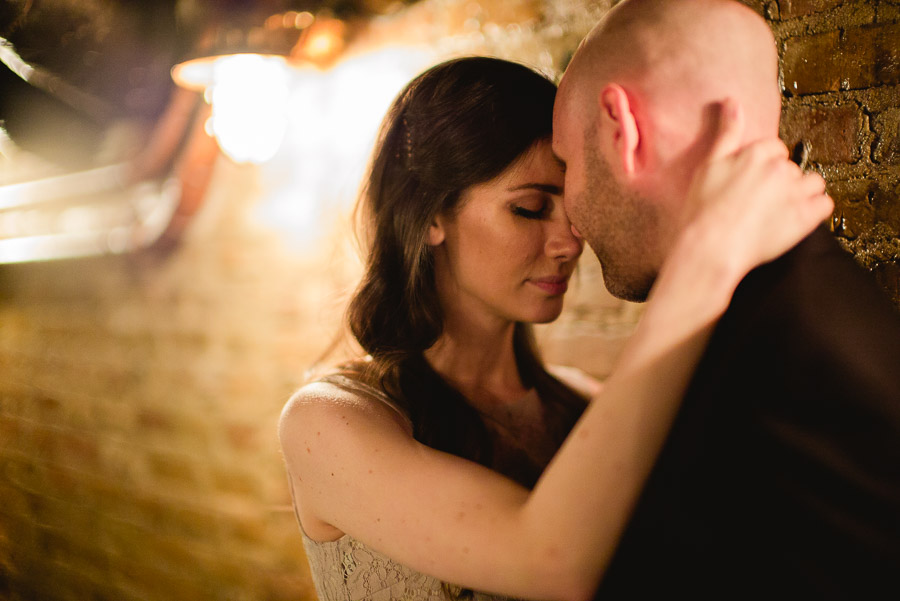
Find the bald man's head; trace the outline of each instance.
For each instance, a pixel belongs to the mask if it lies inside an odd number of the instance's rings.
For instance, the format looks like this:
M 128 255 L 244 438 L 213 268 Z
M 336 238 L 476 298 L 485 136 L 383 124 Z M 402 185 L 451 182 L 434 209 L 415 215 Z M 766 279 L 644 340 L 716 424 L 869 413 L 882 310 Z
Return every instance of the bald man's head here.
M 749 8 L 734 0 L 627 0 L 614 7 L 584 40 L 566 72 L 563 84 L 565 88 L 576 87 L 581 94 L 596 93 L 611 80 L 620 83 L 647 102 L 655 111 L 685 117 L 697 122 L 700 105 L 732 96 L 744 105 L 749 137 L 776 133 L 780 108 L 780 98 L 777 85 L 777 53 L 773 37 L 766 21 Z
M 579 46 L 562 80 L 554 113 L 554 151 L 567 165 L 565 202 L 570 218 L 600 257 L 609 290 L 626 298 L 640 300 L 649 289 L 674 237 L 674 222 L 684 200 L 691 177 L 712 140 L 711 118 L 726 97 L 738 101 L 744 113 L 744 142 L 777 135 L 780 111 L 777 53 L 773 37 L 765 19 L 735 0 L 625 0 L 612 9 Z

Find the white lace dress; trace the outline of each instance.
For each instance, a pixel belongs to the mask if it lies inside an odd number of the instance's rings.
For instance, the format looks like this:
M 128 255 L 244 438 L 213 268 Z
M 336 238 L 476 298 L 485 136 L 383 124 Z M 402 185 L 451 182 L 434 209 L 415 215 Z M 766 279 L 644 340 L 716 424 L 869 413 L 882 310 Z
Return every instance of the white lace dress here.
M 484 594 L 446 583 L 418 572 L 393 560 L 347 535 L 334 541 L 324 542 L 313 541 L 303 534 L 303 542 L 319 601 L 450 601 L 461 600 L 484 601 L 508 601 L 507 597 Z

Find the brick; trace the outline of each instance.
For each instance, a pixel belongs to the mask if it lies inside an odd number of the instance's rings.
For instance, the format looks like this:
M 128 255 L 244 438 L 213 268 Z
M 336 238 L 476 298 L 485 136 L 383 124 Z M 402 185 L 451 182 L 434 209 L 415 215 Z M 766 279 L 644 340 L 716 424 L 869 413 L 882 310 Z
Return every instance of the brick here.
M 166 524 L 171 534 L 179 536 L 188 536 L 198 540 L 216 540 L 220 532 L 221 519 L 219 515 L 208 509 L 195 508 L 173 507 L 171 503 L 167 503 Z
M 874 182 L 867 180 L 853 180 L 849 181 L 829 182 L 826 189 L 835 201 L 835 208 L 832 220 L 832 229 L 837 235 L 849 239 L 854 239 L 860 234 L 871 230 L 875 222 L 875 211 L 870 201 L 876 187 Z
M 42 528 L 51 528 L 79 534 L 87 541 L 96 541 L 98 518 L 98 513 L 91 509 L 96 505 L 83 496 L 72 499 L 54 497 L 47 489 L 28 493 L 29 509 L 34 520 Z
M 136 415 L 136 425 L 139 429 L 148 430 L 157 430 L 169 434 L 174 428 L 174 424 L 172 416 L 166 412 L 151 408 L 141 408 Z
M 187 457 L 179 456 L 169 453 L 152 453 L 147 458 L 147 465 L 153 477 L 158 478 L 167 484 L 175 484 L 192 485 L 197 483 L 197 472 L 195 464 Z
M 783 113 L 780 136 L 790 149 L 801 139 L 806 141 L 810 148 L 809 161 L 821 165 L 830 165 L 857 162 L 861 157 L 863 118 L 862 113 L 858 106 L 854 104 L 833 107 L 827 106 L 805 107 L 790 107 Z
M 44 483 L 47 493 L 59 498 L 74 499 L 83 496 L 87 487 L 85 482 L 84 473 L 74 472 L 70 470 L 58 469 L 50 469 L 45 472 L 44 479 Z
M 179 441 L 182 445 L 187 444 L 191 452 L 207 448 L 210 440 L 210 424 L 207 418 L 192 410 L 184 407 L 170 405 L 162 407 L 146 408 L 139 410 L 135 416 L 135 420 L 138 427 L 137 431 L 145 440 L 164 441 L 170 447 L 173 440 Z
M 196 563 L 196 559 L 185 553 L 177 553 L 182 560 L 181 566 L 184 572 L 180 574 L 160 567 L 158 563 L 149 559 L 142 553 L 132 554 L 140 559 L 124 559 L 117 564 L 115 583 L 119 586 L 134 590 L 140 599 L 193 599 L 228 598 L 214 595 L 199 582 L 199 574 L 190 574 L 191 569 Z M 170 555 L 164 555 L 165 559 L 170 559 Z
M 45 395 L 39 393 L 33 401 L 36 406 L 36 408 L 41 414 L 49 417 L 60 416 L 63 404 L 58 398 Z
M 229 445 L 234 450 L 240 452 L 245 452 L 256 451 L 260 449 L 259 436 L 259 426 L 254 424 L 234 423 L 225 424 L 224 432 Z
M 772 4 L 771 0 L 740 0 L 742 4 L 747 6 L 762 16 L 765 17 L 771 14 L 772 12 L 771 8 Z
M 826 11 L 843 4 L 845 0 L 778 0 L 781 19 L 788 19 L 805 16 Z
M 842 49 L 849 61 L 847 67 L 853 72 L 859 72 L 860 76 L 852 88 L 873 87 L 900 83 L 900 23 L 881 25 L 870 25 L 847 30 L 845 35 L 846 41 Z
M 884 22 L 900 20 L 900 3 L 897 3 L 896 0 L 882 0 L 882 2 L 878 5 L 877 10 L 878 19 Z
M 842 34 L 837 30 L 810 36 L 791 37 L 786 41 L 782 64 L 785 93 L 800 95 L 875 87 L 900 83 L 900 23 L 866 25 L 848 29 Z
M 834 55 L 839 44 L 840 32 L 832 31 L 814 36 L 789 38 L 786 42 L 782 59 L 783 85 L 786 93 L 795 95 L 839 90 L 841 78 L 845 75 L 842 68 L 835 64 Z
M 105 503 L 110 496 L 113 500 L 105 507 L 104 516 L 136 525 L 158 534 L 199 541 L 217 539 L 219 530 L 218 525 L 220 516 L 208 508 L 194 507 L 187 507 L 178 502 L 167 499 L 144 496 L 134 491 L 126 490 L 103 497 Z
M 3 527 L 7 528 L 6 535 L 11 536 L 11 525 L 18 521 L 18 519 L 24 516 L 29 516 L 27 493 L 21 490 L 15 485 L 8 481 L 10 476 L 10 467 L 11 461 L 4 459 L 6 472 L 6 480 L 4 486 L 0 487 L 0 538 L 4 534 Z
M 65 431 L 57 434 L 57 447 L 60 454 L 60 460 L 67 464 L 80 467 L 81 469 L 90 470 L 100 465 L 101 457 L 97 441 L 86 432 L 79 432 Z
M 73 567 L 79 565 L 84 572 L 92 568 L 105 569 L 108 565 L 108 555 L 102 547 L 93 540 L 68 530 L 61 530 L 44 528 L 39 532 L 41 546 L 45 548 L 50 559 L 61 563 L 68 563 Z
M 261 486 L 260 480 L 257 474 L 235 469 L 227 469 L 215 468 L 213 471 L 213 482 L 216 490 L 222 493 L 236 495 L 242 497 L 254 498 L 260 496 Z
M 857 262 L 866 269 L 871 271 L 883 264 L 900 262 L 900 238 L 884 223 L 876 222 L 872 229 L 859 235 L 856 239 L 849 240 L 841 237 L 837 239 L 847 251 L 852 253 Z M 890 294 L 890 289 L 886 290 Z
M 262 597 L 270 601 L 296 601 L 300 599 L 316 599 L 316 593 L 307 569 L 297 567 L 284 572 L 280 572 L 268 575 L 264 587 L 265 593 Z
M 229 538 L 239 542 L 243 545 L 247 544 L 252 545 L 263 546 L 267 538 L 267 524 L 263 516 L 235 516 L 226 521 L 223 521 L 222 528 L 229 536 Z
M 875 213 L 875 219 L 880 225 L 883 231 L 888 232 L 896 237 L 900 237 L 900 195 L 900 183 L 896 183 L 894 186 L 888 186 L 882 185 L 877 188 L 873 197 L 872 203 Z
M 900 165 L 900 108 L 892 108 L 875 115 L 872 121 L 872 128 L 876 136 L 872 156 L 873 162 L 881 164 L 892 165 Z
M 19 419 L 15 416 L 4 414 L 0 414 L 0 451 L 7 448 L 12 449 L 21 448 L 22 427 Z

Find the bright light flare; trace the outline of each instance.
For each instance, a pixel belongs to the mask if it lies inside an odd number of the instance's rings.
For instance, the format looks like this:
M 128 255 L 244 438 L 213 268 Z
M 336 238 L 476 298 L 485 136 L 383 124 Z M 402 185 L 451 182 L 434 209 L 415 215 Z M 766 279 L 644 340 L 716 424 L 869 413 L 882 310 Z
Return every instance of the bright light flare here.
M 315 241 L 324 221 L 348 207 L 356 198 L 373 146 L 379 126 L 392 101 L 409 80 L 435 60 L 430 49 L 413 47 L 388 47 L 372 52 L 346 58 L 327 71 L 311 67 L 295 68 L 289 103 L 289 125 L 282 148 L 274 158 L 263 166 L 263 180 L 269 187 L 256 211 L 257 218 L 267 226 L 281 232 L 292 246 L 306 247 Z
M 288 77 L 284 59 L 280 57 L 249 54 L 238 54 L 218 59 L 213 66 L 213 82 L 209 90 L 209 97 L 212 107 L 210 127 L 224 153 L 236 162 L 262 163 L 273 157 L 282 143 L 287 125 L 287 107 L 289 94 Z

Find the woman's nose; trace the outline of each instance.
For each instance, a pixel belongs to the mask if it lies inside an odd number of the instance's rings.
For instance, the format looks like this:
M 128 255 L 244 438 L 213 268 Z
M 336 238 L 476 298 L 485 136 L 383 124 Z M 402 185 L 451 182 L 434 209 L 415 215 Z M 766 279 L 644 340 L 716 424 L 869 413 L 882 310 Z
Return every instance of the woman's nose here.
M 555 259 L 570 261 L 579 257 L 583 250 L 583 240 L 574 234 L 572 226 L 568 219 L 563 215 L 552 220 L 548 225 L 546 248 L 547 255 Z

